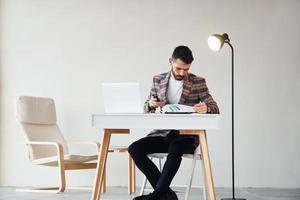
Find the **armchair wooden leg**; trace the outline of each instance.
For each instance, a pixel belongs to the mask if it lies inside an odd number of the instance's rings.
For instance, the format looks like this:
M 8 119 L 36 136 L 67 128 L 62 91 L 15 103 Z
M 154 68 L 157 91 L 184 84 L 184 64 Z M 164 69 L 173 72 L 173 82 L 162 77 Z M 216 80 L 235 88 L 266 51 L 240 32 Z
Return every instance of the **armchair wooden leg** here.
M 61 158 L 59 162 L 60 178 L 60 186 L 58 192 L 58 193 L 60 192 L 64 192 L 66 188 L 65 172 L 64 164 Z
M 58 165 L 59 170 L 60 186 L 58 187 L 51 187 L 41 188 L 23 189 L 16 189 L 17 192 L 28 192 L 45 193 L 60 193 L 64 192 L 66 188 L 65 171 L 63 162 L 59 162 L 59 167 Z
M 60 193 L 60 189 L 61 191 L 60 187 L 48 187 L 46 188 L 37 188 L 27 189 L 19 188 L 21 189 L 16 189 L 16 192 L 28 192 L 43 193 Z

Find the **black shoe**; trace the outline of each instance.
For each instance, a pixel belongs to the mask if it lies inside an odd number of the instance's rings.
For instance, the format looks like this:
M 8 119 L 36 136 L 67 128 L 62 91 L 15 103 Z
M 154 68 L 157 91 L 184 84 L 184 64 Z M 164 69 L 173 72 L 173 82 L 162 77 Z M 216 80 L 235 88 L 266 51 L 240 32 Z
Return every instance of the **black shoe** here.
M 170 189 L 169 191 L 168 189 L 168 191 L 164 193 L 159 196 L 158 200 L 178 200 L 178 198 L 175 192 L 174 191 Z
M 146 195 L 138 196 L 132 199 L 135 200 L 158 200 L 160 196 L 160 193 L 157 191 L 155 191 Z

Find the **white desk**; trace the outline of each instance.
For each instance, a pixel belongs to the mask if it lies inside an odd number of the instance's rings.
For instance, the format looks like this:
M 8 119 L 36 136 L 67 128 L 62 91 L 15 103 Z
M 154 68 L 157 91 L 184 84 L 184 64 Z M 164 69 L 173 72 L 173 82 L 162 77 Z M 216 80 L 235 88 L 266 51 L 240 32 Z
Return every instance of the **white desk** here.
M 100 198 L 102 183 L 107 156 L 110 140 L 112 134 L 129 134 L 131 129 L 143 128 L 144 129 L 179 129 L 181 134 L 198 135 L 199 137 L 199 142 L 203 159 L 202 159 L 205 175 L 206 184 L 210 200 L 216 200 L 215 190 L 211 166 L 206 134 L 206 130 L 218 128 L 218 119 L 219 115 L 213 114 L 94 114 L 92 117 L 92 125 L 97 128 L 104 129 L 104 132 L 102 140 L 101 147 L 99 154 L 94 187 L 93 189 L 92 200 L 99 200 Z

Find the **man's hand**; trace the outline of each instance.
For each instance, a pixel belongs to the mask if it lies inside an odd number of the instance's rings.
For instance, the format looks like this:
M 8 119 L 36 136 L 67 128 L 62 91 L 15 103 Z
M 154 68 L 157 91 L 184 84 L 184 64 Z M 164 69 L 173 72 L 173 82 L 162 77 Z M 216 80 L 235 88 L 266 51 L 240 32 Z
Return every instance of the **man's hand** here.
M 162 107 L 164 106 L 164 102 L 158 101 L 158 99 L 152 96 L 150 100 L 149 101 L 149 107 L 153 109 L 153 108 Z
M 204 103 L 199 103 L 195 105 L 194 106 L 194 110 L 198 113 L 202 113 L 200 114 L 207 113 L 208 109 L 207 105 Z

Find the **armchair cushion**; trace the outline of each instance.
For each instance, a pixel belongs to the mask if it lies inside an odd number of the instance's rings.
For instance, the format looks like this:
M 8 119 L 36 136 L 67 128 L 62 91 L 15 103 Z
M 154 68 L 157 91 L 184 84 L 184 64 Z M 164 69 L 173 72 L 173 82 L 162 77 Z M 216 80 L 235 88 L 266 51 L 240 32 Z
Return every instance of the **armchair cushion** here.
M 20 122 L 25 123 L 37 124 L 52 125 L 56 124 L 56 114 L 54 100 L 50 98 L 37 97 L 23 96 L 19 96 L 17 99 L 17 117 Z
M 98 156 L 96 155 L 88 155 L 90 156 L 80 155 L 67 154 L 65 155 L 64 156 L 64 163 L 86 163 L 92 161 L 97 160 Z M 48 157 L 44 158 L 36 159 L 32 161 L 35 164 L 39 165 L 54 166 L 58 166 L 58 156 L 51 156 L 53 157 Z

